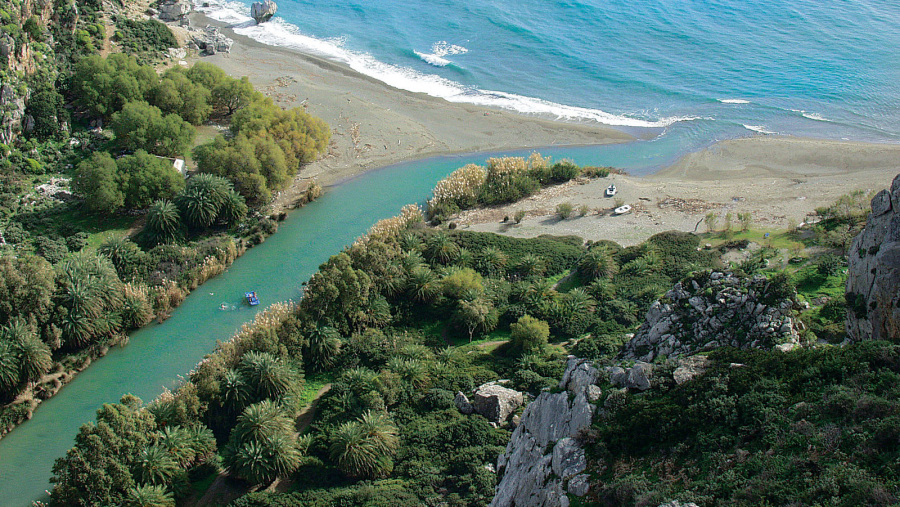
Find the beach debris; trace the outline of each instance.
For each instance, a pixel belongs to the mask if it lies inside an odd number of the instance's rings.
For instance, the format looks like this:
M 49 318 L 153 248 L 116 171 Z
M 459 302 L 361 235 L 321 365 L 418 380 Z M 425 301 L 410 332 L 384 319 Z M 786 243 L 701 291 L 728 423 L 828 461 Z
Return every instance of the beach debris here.
M 697 213 L 706 212 L 712 210 L 719 209 L 722 205 L 718 203 L 712 203 L 698 199 L 686 199 L 671 197 L 667 197 L 657 203 L 657 207 L 661 209 L 671 208 L 681 212 L 692 213 Z
M 271 19 L 275 14 L 277 10 L 277 4 L 272 0 L 266 0 L 263 2 L 254 2 L 251 6 L 251 17 L 253 17 L 257 24 L 261 24 Z

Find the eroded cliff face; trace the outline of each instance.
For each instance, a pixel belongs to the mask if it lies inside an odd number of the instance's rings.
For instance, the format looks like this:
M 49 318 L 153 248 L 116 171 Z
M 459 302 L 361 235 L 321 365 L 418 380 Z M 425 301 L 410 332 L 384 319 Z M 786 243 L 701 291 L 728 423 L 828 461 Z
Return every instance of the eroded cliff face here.
M 595 408 L 594 404 L 602 394 L 596 384 L 602 373 L 588 361 L 570 357 L 560 387 L 561 393 L 542 392 L 523 412 L 520 423 L 513 432 L 505 452 L 498 459 L 497 468 L 502 477 L 497 487 L 491 507 L 553 507 L 570 505 L 567 494 L 582 496 L 588 492 L 588 476 L 583 473 L 587 465 L 585 453 L 577 437 L 590 427 Z
M 849 265 L 846 297 L 848 305 L 847 332 L 851 341 L 876 340 L 900 340 L 900 174 L 893 181 L 890 189 L 879 192 L 871 201 L 872 211 L 862 232 L 854 239 L 849 252 Z

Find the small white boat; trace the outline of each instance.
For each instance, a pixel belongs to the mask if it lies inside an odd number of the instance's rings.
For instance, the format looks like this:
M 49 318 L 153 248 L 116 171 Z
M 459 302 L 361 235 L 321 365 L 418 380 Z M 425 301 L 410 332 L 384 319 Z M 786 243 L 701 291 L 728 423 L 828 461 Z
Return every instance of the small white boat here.
M 625 214 L 631 211 L 632 207 L 629 205 L 624 205 L 614 209 L 614 214 L 619 215 Z
M 616 195 L 617 191 L 616 185 L 612 184 L 607 188 L 605 193 L 607 197 L 611 197 L 615 195 Z

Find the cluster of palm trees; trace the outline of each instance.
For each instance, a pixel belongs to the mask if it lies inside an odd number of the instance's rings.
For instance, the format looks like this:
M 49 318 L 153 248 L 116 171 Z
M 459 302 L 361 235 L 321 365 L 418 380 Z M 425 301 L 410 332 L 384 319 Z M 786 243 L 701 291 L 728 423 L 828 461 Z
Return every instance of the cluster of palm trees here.
M 0 327 L 0 399 L 5 399 L 18 392 L 22 386 L 38 381 L 41 377 L 52 365 L 51 351 L 45 343 L 40 340 L 34 327 L 18 317 L 4 326 Z
M 149 242 L 157 244 L 174 242 L 183 236 L 185 227 L 195 230 L 206 229 L 218 223 L 232 225 L 242 220 L 248 210 L 243 197 L 235 191 L 231 182 L 225 178 L 209 174 L 198 174 L 190 178 L 182 192 L 174 198 L 174 202 L 166 200 L 157 200 L 148 209 L 145 233 Z

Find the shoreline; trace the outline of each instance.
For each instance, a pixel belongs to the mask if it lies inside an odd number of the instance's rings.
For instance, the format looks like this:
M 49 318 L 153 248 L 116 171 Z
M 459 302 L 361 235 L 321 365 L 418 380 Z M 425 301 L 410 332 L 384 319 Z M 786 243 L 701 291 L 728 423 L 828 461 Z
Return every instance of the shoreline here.
M 462 212 L 456 220 L 461 227 L 515 235 L 577 234 L 589 240 L 610 239 L 633 245 L 662 230 L 700 231 L 696 224 L 708 212 L 753 212 L 755 227 L 786 228 L 791 221 L 801 222 L 817 207 L 827 205 L 853 189 L 882 189 L 900 170 L 900 145 L 765 135 L 719 141 L 699 151 L 687 153 L 668 166 L 646 176 L 615 175 L 610 178 L 625 190 L 617 196 L 636 208 L 632 214 L 614 222 L 608 219 L 584 223 L 589 217 L 558 222 L 553 219 L 555 205 L 568 200 L 590 206 L 594 213 L 614 207 L 602 197 L 606 179 L 550 187 L 519 203 L 510 206 Z M 192 27 L 215 26 L 235 41 L 230 53 L 200 57 L 193 54 L 188 61 L 206 61 L 217 65 L 233 77 L 247 76 L 256 88 L 284 107 L 301 106 L 330 124 L 333 138 L 325 156 L 300 168 L 290 187 L 278 195 L 271 206 L 276 212 L 294 208 L 311 180 L 328 187 L 391 165 L 440 156 L 520 150 L 539 150 L 544 147 L 568 146 L 572 147 L 634 142 L 638 138 L 611 126 L 542 119 L 510 111 L 449 101 L 424 94 L 397 89 L 339 63 L 292 49 L 265 44 L 235 33 L 227 25 L 194 11 L 190 16 Z M 524 223 L 513 228 L 498 222 L 518 208 L 527 208 L 528 215 Z
M 736 225 L 736 213 L 752 213 L 752 228 L 763 230 L 783 230 L 806 221 L 818 207 L 831 205 L 840 197 L 856 190 L 871 193 L 887 187 L 900 171 L 900 145 L 880 144 L 787 137 L 758 136 L 719 142 L 704 150 L 688 154 L 667 168 L 648 176 L 611 175 L 607 178 L 573 182 L 545 189 L 531 197 L 507 206 L 466 211 L 453 218 L 459 228 L 522 237 L 534 237 L 542 234 L 577 235 L 586 240 L 613 240 L 624 246 L 639 244 L 654 234 L 665 231 L 705 232 L 704 218 L 708 212 L 716 213 L 723 228 L 726 213 L 731 213 Z M 585 216 L 560 221 L 555 215 L 555 206 L 564 202 L 588 206 L 591 211 Z M 633 207 L 632 213 L 620 216 L 610 216 L 618 198 Z M 526 217 L 521 224 L 501 223 L 504 217 L 512 217 L 517 210 L 526 210 Z M 612 182 L 620 189 L 615 198 L 604 197 L 604 190 Z
M 441 98 L 394 88 L 339 63 L 292 49 L 268 45 L 235 33 L 226 24 L 212 19 L 199 12 L 189 14 L 192 27 L 218 26 L 224 34 L 235 41 L 230 52 L 208 56 L 191 55 L 186 59 L 189 64 L 199 61 L 213 63 L 233 77 L 247 76 L 256 88 L 282 107 L 305 107 L 309 113 L 326 121 L 332 129 L 332 140 L 326 154 L 318 160 L 300 168 L 292 185 L 273 204 L 276 211 L 284 209 L 309 181 L 314 179 L 324 186 L 330 186 L 373 169 L 435 156 L 531 149 L 537 147 L 599 145 L 634 141 L 636 137 L 611 126 L 548 120 L 504 110 L 463 103 L 453 103 Z

